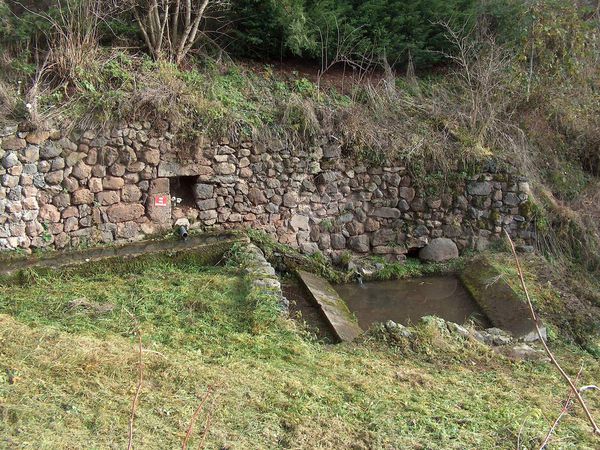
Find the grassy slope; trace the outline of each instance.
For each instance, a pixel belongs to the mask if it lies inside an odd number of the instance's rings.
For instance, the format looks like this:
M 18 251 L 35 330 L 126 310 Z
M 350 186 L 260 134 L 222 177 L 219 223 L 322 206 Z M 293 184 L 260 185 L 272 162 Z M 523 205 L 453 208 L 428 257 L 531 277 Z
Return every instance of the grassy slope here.
M 137 416 L 135 438 L 136 448 L 179 448 L 192 414 L 208 385 L 217 385 L 215 399 L 208 409 L 213 411 L 207 448 L 475 448 L 515 448 L 518 439 L 528 448 L 538 442 L 559 410 L 566 391 L 550 366 L 542 363 L 510 363 L 477 344 L 441 339 L 434 329 L 421 329 L 415 347 L 401 351 L 370 340 L 355 344 L 326 347 L 310 339 L 292 323 L 282 321 L 261 334 L 252 334 L 245 284 L 236 271 L 223 268 L 202 268 L 192 263 L 172 264 L 150 262 L 124 271 L 107 270 L 83 275 L 78 273 L 31 276 L 27 286 L 0 288 L 0 367 L 16 377 L 12 385 L 5 374 L 0 379 L 0 448 L 124 448 L 127 440 L 127 423 L 136 381 L 136 350 L 132 323 L 125 308 L 139 319 L 144 338 L 145 381 Z M 565 418 L 554 442 L 555 448 L 596 448 L 579 410 L 574 416 Z M 583 359 L 586 368 L 583 383 L 600 370 L 598 361 L 571 348 L 561 347 L 558 351 L 572 374 Z M 95 317 L 68 311 L 67 302 L 80 298 L 117 305 L 111 314 Z M 190 448 L 197 446 L 206 413 L 202 413 Z M 591 406 L 598 411 L 600 400 L 591 398 Z

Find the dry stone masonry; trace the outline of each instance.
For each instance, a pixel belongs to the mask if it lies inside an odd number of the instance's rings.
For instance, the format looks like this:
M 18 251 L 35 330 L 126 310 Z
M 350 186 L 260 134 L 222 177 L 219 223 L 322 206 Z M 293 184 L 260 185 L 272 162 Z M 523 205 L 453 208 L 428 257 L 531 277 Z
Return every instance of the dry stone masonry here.
M 527 218 L 529 187 L 525 179 L 513 175 L 482 173 L 458 185 L 453 192 L 440 195 L 425 194 L 428 190 L 418 189 L 407 168 L 399 164 L 373 167 L 342 157 L 340 147 L 324 138 L 321 145 L 306 149 L 289 146 L 281 142 L 231 144 L 226 140 L 217 143 L 203 142 L 180 149 L 166 122 L 125 124 L 108 132 L 89 131 L 67 137 L 56 131 L 19 132 L 16 127 L 0 131 L 0 250 L 40 248 L 61 248 L 136 240 L 183 225 L 193 228 L 245 228 L 262 229 L 272 234 L 278 241 L 298 247 L 306 253 L 320 251 L 337 259 L 345 252 L 380 255 L 389 260 L 401 260 L 437 238 L 451 239 L 461 251 L 466 248 L 485 248 L 505 227 L 523 244 L 531 244 L 533 237 Z

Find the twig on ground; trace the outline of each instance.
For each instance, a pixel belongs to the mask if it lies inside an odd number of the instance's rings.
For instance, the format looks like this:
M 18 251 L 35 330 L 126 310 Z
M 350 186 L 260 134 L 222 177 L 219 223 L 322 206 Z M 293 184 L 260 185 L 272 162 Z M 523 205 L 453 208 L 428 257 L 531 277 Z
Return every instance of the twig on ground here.
M 600 388 L 594 385 L 587 385 L 589 386 L 584 386 L 579 389 L 580 393 L 581 392 L 592 390 L 596 390 L 600 391 Z
M 548 444 L 551 437 L 563 416 L 568 413 L 573 403 L 573 399 L 574 395 L 572 390 L 569 389 L 568 395 L 566 400 L 560 413 L 550 428 L 545 438 L 540 447 L 540 450 L 543 450 Z M 583 370 L 583 365 L 582 365 L 575 379 L 575 383 L 577 383 L 581 374 Z
M 198 446 L 198 450 L 201 450 L 205 448 L 205 442 L 210 430 L 213 409 L 211 408 L 208 413 L 207 418 L 205 422 L 204 429 L 201 439 L 201 440 Z
M 504 231 L 510 245 L 516 264 L 520 280 L 521 286 L 525 294 L 529 308 L 531 317 L 533 320 L 537 334 L 544 349 L 551 361 L 569 385 L 575 396 L 582 407 L 595 434 L 600 435 L 600 430 L 593 417 L 579 390 L 568 375 L 563 369 L 549 348 L 542 334 L 538 323 L 538 319 L 536 314 L 528 291 L 525 282 L 524 276 L 518 256 L 513 242 L 509 234 L 505 228 Z
M 527 420 L 527 418 L 526 417 L 523 421 L 519 430 L 519 433 L 517 437 L 517 450 L 521 450 L 521 438 L 525 424 Z
M 190 438 L 193 431 L 194 426 L 197 419 L 206 402 L 212 393 L 214 387 L 209 386 L 207 390 L 191 419 L 186 435 L 182 444 L 182 450 L 186 450 Z
M 138 367 L 138 381 L 134 397 L 132 401 L 131 412 L 129 423 L 128 444 L 128 450 L 132 450 L 133 446 L 133 441 L 134 425 L 135 415 L 142 387 L 143 381 L 143 358 L 142 335 L 141 330 L 137 321 L 134 315 L 128 311 L 128 312 L 134 321 L 136 326 L 136 330 L 138 337 L 139 354 Z

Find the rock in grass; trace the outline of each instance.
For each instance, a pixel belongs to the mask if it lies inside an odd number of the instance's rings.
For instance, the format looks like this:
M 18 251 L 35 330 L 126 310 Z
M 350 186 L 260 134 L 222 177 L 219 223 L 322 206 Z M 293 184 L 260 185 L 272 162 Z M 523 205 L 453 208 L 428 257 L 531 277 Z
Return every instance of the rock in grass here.
M 511 347 L 498 348 L 500 349 L 496 350 L 503 354 L 510 359 L 520 361 L 540 361 L 549 362 L 550 360 L 543 351 L 534 349 L 534 348 L 524 343 L 520 343 Z
M 77 312 L 81 312 L 90 314 L 95 315 L 101 315 L 106 314 L 115 309 L 115 305 L 108 303 L 99 303 L 87 300 L 86 298 L 81 298 L 70 301 L 67 305 L 68 310 Z
M 462 326 L 453 322 L 452 322 L 447 321 L 446 325 L 451 334 L 459 335 L 460 336 L 466 339 L 470 337 L 471 335 L 469 331 L 470 330 L 468 330 Z
M 459 254 L 457 246 L 451 239 L 445 238 L 437 238 L 432 240 L 429 244 L 420 250 L 419 255 L 419 259 L 429 262 L 443 262 L 458 258 Z
M 397 323 L 389 319 L 385 324 L 385 328 L 392 338 L 397 340 L 403 338 L 411 338 L 413 334 L 410 329 L 403 325 Z

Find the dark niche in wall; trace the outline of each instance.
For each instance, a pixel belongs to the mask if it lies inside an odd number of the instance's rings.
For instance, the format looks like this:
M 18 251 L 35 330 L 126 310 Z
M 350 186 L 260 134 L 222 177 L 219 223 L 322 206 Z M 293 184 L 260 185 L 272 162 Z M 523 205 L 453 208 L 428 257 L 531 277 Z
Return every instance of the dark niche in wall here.
M 421 247 L 411 247 L 407 249 L 406 257 L 409 258 L 418 259 L 420 250 L 421 250 Z
M 170 191 L 172 203 L 175 206 L 182 206 L 195 207 L 194 187 L 197 182 L 197 176 L 181 176 L 177 177 L 173 177 L 169 178 L 170 184 Z

